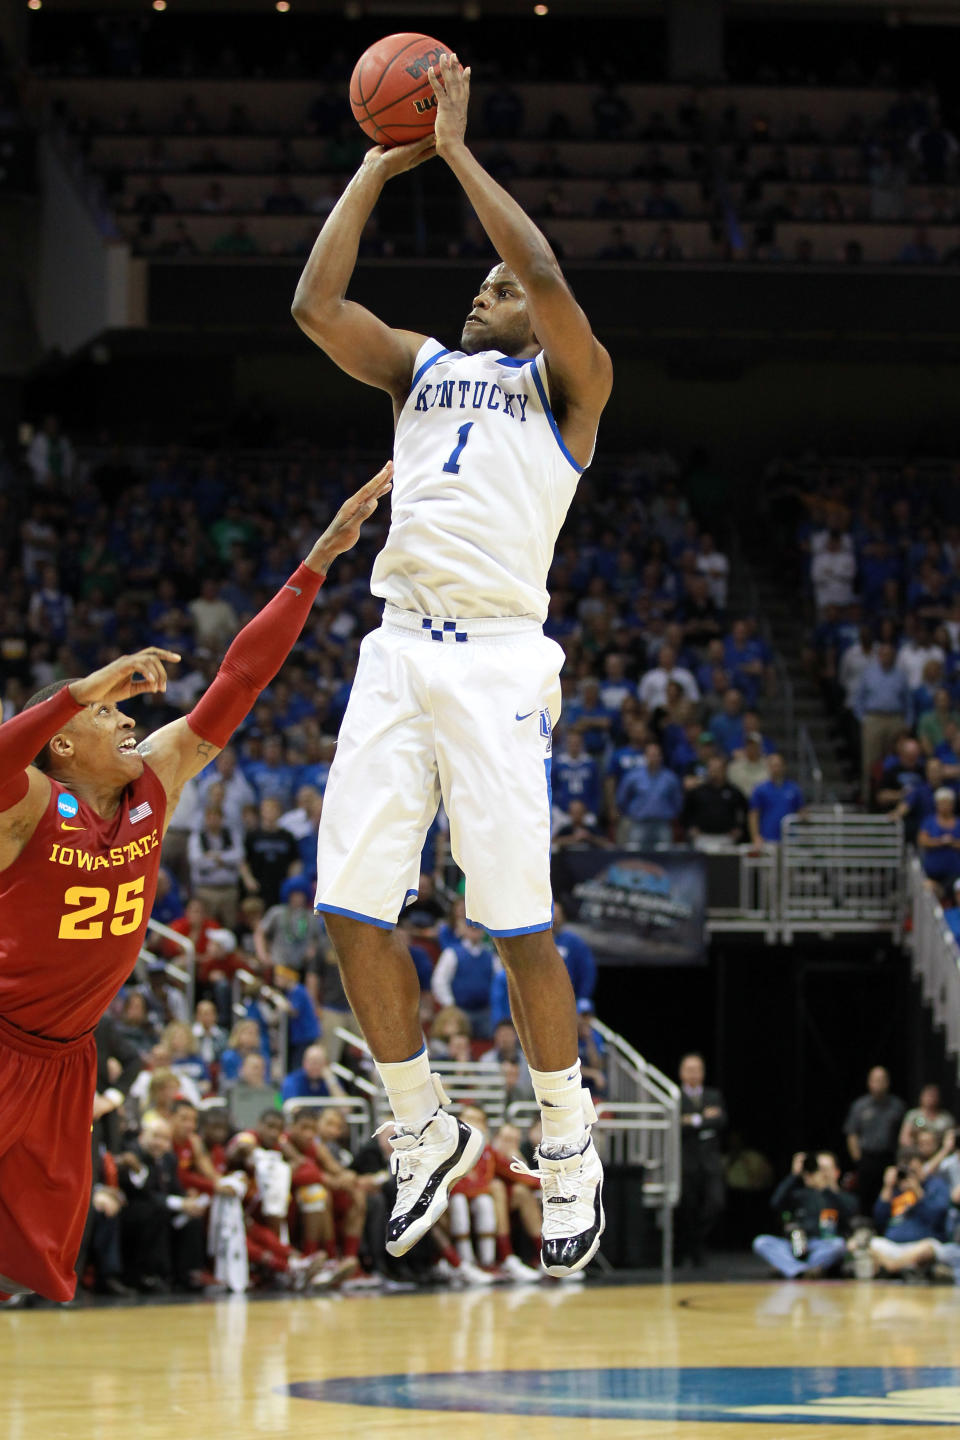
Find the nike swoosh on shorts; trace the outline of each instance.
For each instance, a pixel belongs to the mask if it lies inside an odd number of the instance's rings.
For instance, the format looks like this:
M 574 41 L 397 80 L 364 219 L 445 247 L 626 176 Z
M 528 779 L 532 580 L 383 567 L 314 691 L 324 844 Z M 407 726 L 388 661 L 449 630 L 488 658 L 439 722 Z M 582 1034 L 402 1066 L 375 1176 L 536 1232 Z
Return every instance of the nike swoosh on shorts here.
M 523 715 L 516 713 L 515 718 L 518 722 L 523 720 L 527 718 L 535 712 L 535 710 L 532 710 Z

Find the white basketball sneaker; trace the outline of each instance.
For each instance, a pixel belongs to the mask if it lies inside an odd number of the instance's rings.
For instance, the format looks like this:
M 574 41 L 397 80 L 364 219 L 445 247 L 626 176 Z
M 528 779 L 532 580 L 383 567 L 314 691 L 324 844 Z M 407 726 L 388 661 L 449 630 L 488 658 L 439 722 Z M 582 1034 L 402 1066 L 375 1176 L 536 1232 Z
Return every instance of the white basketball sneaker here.
M 542 1277 L 541 1271 L 527 1265 L 515 1254 L 509 1254 L 501 1263 L 500 1268 L 504 1275 L 514 1282 L 522 1284 L 539 1283 Z
M 483 1134 L 441 1108 L 419 1132 L 389 1121 L 381 1130 L 393 1124 L 391 1166 L 397 1182 L 397 1198 L 387 1225 L 386 1249 L 393 1257 L 403 1256 L 424 1236 L 446 1210 L 451 1187 L 476 1164 L 485 1143 Z M 448 1103 L 437 1076 L 433 1076 L 441 1103 Z
M 528 1167 L 520 1161 L 513 1161 L 512 1170 L 539 1178 L 543 1197 L 542 1264 L 548 1274 L 560 1278 L 569 1276 L 585 1267 L 596 1253 L 605 1224 L 602 1202 L 603 1167 L 592 1140 L 589 1136 L 582 1151 L 563 1157 L 545 1156 L 539 1148 L 535 1153 L 536 1169 Z

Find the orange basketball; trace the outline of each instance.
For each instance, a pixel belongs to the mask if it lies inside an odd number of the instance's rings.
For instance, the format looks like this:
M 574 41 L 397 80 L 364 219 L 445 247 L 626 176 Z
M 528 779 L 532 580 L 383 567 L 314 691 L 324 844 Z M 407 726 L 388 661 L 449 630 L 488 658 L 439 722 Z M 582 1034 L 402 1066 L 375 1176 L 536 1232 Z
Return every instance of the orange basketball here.
M 437 40 L 418 33 L 400 33 L 385 37 L 368 48 L 357 62 L 351 78 L 349 96 L 353 114 L 361 128 L 376 144 L 388 146 L 411 142 L 426 136 L 433 130 L 436 112 L 436 99 L 426 74 L 429 66 L 438 66 L 440 53 L 450 53 L 449 48 Z

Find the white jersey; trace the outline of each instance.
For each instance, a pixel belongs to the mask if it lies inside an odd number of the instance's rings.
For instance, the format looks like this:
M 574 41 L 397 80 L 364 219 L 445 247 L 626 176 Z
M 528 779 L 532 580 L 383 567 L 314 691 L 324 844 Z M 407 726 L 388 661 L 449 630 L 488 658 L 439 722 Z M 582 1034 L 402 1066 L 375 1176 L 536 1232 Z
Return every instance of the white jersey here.
M 474 355 L 444 349 L 435 339 L 428 339 L 417 353 L 410 393 L 400 413 L 395 437 L 391 524 L 385 546 L 372 566 L 371 592 L 403 610 L 445 618 L 528 616 L 543 622 L 547 614 L 547 577 L 556 542 L 582 471 L 566 448 L 550 408 L 545 357 L 542 352 L 531 360 L 516 360 L 488 350 Z

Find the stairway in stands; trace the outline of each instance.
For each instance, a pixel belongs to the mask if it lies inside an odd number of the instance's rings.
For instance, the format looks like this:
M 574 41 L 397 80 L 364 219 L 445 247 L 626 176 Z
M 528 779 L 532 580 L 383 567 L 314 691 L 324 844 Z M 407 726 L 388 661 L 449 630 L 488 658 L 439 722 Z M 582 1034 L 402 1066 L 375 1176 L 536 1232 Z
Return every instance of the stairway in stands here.
M 730 616 L 757 614 L 765 636 L 777 656 L 777 693 L 765 699 L 761 708 L 764 730 L 784 753 L 791 776 L 800 782 L 809 800 L 816 798 L 813 770 L 814 756 L 820 775 L 820 799 L 822 803 L 852 803 L 856 797 L 856 785 L 821 693 L 803 664 L 803 650 L 808 628 L 804 607 L 793 590 L 742 552 L 731 557 Z M 809 738 L 809 746 L 804 742 L 803 733 Z

